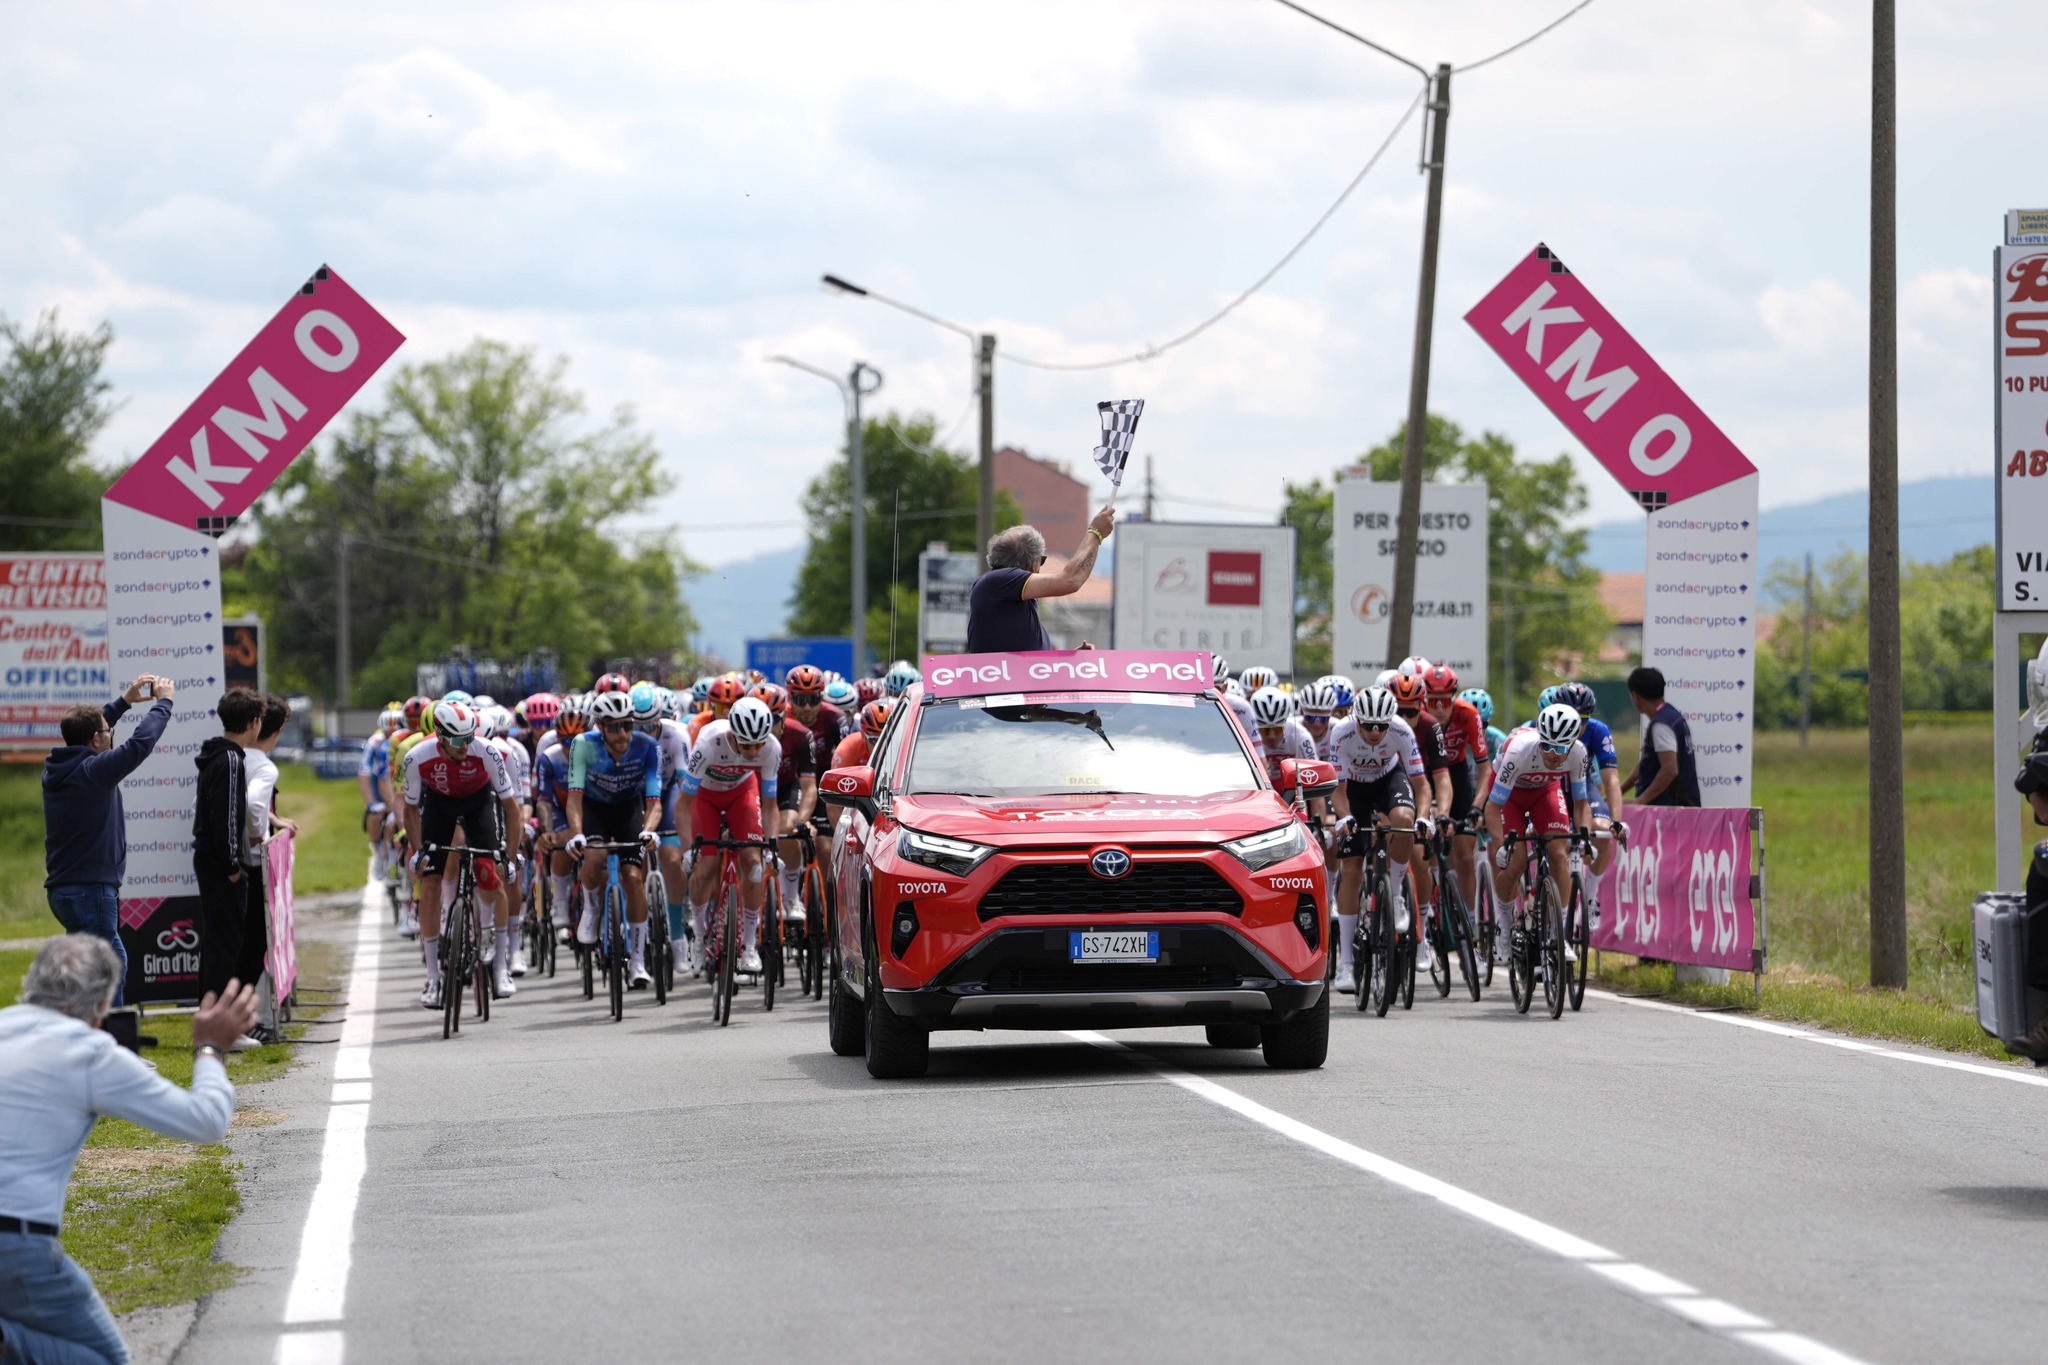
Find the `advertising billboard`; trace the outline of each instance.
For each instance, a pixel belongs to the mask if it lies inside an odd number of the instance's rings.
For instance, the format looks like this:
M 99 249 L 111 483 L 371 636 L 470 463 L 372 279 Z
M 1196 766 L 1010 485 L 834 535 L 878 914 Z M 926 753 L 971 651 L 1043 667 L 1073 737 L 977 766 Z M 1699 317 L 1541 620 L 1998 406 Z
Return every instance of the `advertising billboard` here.
M 1482 485 L 1424 484 L 1422 494 L 1411 645 L 1413 653 L 1455 669 L 1464 687 L 1488 687 L 1490 540 L 1488 490 Z M 1400 484 L 1347 477 L 1336 484 L 1333 537 L 1332 652 L 1334 671 L 1361 681 L 1398 662 L 1387 657 L 1396 555 Z
M 1296 533 L 1293 527 L 1252 524 L 1129 522 L 1116 529 L 1113 637 L 1116 648 L 1138 650 L 1207 650 L 1223 654 L 1234 669 L 1259 663 L 1289 674 L 1293 669 Z
M 66 709 L 80 703 L 104 705 L 126 684 L 115 685 L 109 675 L 103 563 L 99 552 L 11 552 L 0 555 L 0 749 L 41 751 L 62 743 L 58 725 Z
M 929 549 L 919 556 L 919 656 L 964 653 L 967 647 L 967 633 L 971 590 L 981 571 L 978 555 Z
M 1996 450 L 1998 610 L 2011 612 L 2048 610 L 2048 246 L 2006 246 L 1995 248 L 1993 282 L 1997 304 Z

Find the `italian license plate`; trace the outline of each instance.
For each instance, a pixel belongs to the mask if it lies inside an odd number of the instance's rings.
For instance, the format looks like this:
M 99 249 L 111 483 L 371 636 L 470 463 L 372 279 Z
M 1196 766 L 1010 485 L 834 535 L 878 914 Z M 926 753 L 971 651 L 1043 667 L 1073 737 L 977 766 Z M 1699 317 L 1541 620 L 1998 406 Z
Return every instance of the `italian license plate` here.
M 1070 934 L 1070 953 L 1072 962 L 1156 962 L 1158 958 L 1158 931 L 1075 931 Z

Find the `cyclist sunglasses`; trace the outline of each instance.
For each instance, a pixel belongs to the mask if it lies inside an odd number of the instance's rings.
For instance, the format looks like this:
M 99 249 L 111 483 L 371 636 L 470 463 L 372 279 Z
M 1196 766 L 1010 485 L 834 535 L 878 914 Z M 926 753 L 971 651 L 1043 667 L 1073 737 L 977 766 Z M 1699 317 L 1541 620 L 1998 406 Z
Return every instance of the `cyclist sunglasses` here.
M 1361 732 L 1385 732 L 1390 728 L 1386 723 L 1376 722 L 1360 722 L 1358 728 Z
M 615 733 L 629 731 L 633 728 L 632 722 L 628 720 L 613 720 L 601 722 L 599 727 L 602 732 L 609 733 Z
M 1556 756 L 1563 756 L 1568 754 L 1572 747 L 1572 742 L 1560 744 L 1544 742 L 1540 745 L 1544 751 Z
M 790 696 L 791 704 L 797 706 L 813 706 L 822 703 L 823 692 L 803 692 L 791 691 Z

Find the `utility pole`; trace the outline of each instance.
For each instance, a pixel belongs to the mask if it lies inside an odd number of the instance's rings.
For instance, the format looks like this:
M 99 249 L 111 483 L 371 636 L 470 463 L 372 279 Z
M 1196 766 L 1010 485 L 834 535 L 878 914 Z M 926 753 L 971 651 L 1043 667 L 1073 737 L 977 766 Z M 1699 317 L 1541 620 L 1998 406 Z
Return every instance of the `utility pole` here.
M 862 362 L 855 362 L 848 378 L 850 412 L 848 445 L 852 573 L 852 612 L 851 631 L 855 679 L 869 676 L 866 634 L 867 597 L 866 512 L 862 397 L 879 390 L 882 380 L 881 373 Z
M 1154 461 L 1152 455 L 1147 454 L 1145 458 L 1145 477 L 1143 503 L 1143 519 L 1150 524 L 1154 519 Z
M 1429 379 L 1448 114 L 1450 109 L 1450 65 L 1439 64 L 1431 80 L 1428 106 L 1431 117 L 1424 165 L 1428 175 L 1425 227 L 1398 520 L 1395 576 L 1386 665 L 1393 666 L 1410 653 L 1426 429 Z
M 1813 584 L 1813 559 L 1810 551 L 1804 557 L 1804 582 L 1802 604 L 1802 661 L 1800 715 L 1800 735 L 1802 749 L 1808 746 L 1812 676 L 1811 644 L 1812 640 Z
M 335 720 L 334 737 L 341 737 L 342 711 L 350 704 L 351 638 L 351 613 L 349 577 L 350 533 L 344 529 L 338 534 L 337 547 L 336 609 L 337 614 L 335 676 Z
M 1908 980 L 1905 890 L 1905 841 L 1897 449 L 1895 0 L 1873 0 L 1873 55 L 1871 119 L 1868 473 L 1869 487 L 1869 875 L 1870 985 L 1903 990 Z
M 984 333 L 978 336 L 976 351 L 976 389 L 979 401 L 979 480 L 977 518 L 978 553 L 986 570 L 989 542 L 995 533 L 995 486 L 993 424 L 993 364 L 997 342 L 995 335 Z

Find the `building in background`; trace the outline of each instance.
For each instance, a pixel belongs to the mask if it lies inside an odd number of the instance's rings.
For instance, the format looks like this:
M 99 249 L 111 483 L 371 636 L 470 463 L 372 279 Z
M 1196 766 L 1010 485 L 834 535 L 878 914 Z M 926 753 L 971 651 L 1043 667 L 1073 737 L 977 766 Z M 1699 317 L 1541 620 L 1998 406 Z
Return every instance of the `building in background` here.
M 1019 447 L 1005 446 L 994 452 L 996 488 L 1009 491 L 1019 504 L 1025 521 L 1041 532 L 1052 555 L 1070 555 L 1078 545 L 1086 529 L 1090 514 L 1088 485 L 1073 477 L 1067 465 L 1033 457 Z M 1049 633 L 1053 623 L 1046 621 Z
M 1114 595 L 1113 580 L 1102 572 L 1098 570 L 1072 595 L 1039 599 L 1039 616 L 1052 648 L 1061 650 L 1076 648 L 1085 641 L 1099 648 L 1108 648 L 1110 644 Z M 1068 556 L 1049 554 L 1043 573 L 1056 573 L 1064 568 Z
M 1600 587 L 1602 604 L 1613 624 L 1598 655 L 1602 664 L 1628 664 L 1632 666 L 1640 661 L 1642 651 L 1645 595 L 1645 574 L 1641 572 L 1607 572 L 1602 575 Z

